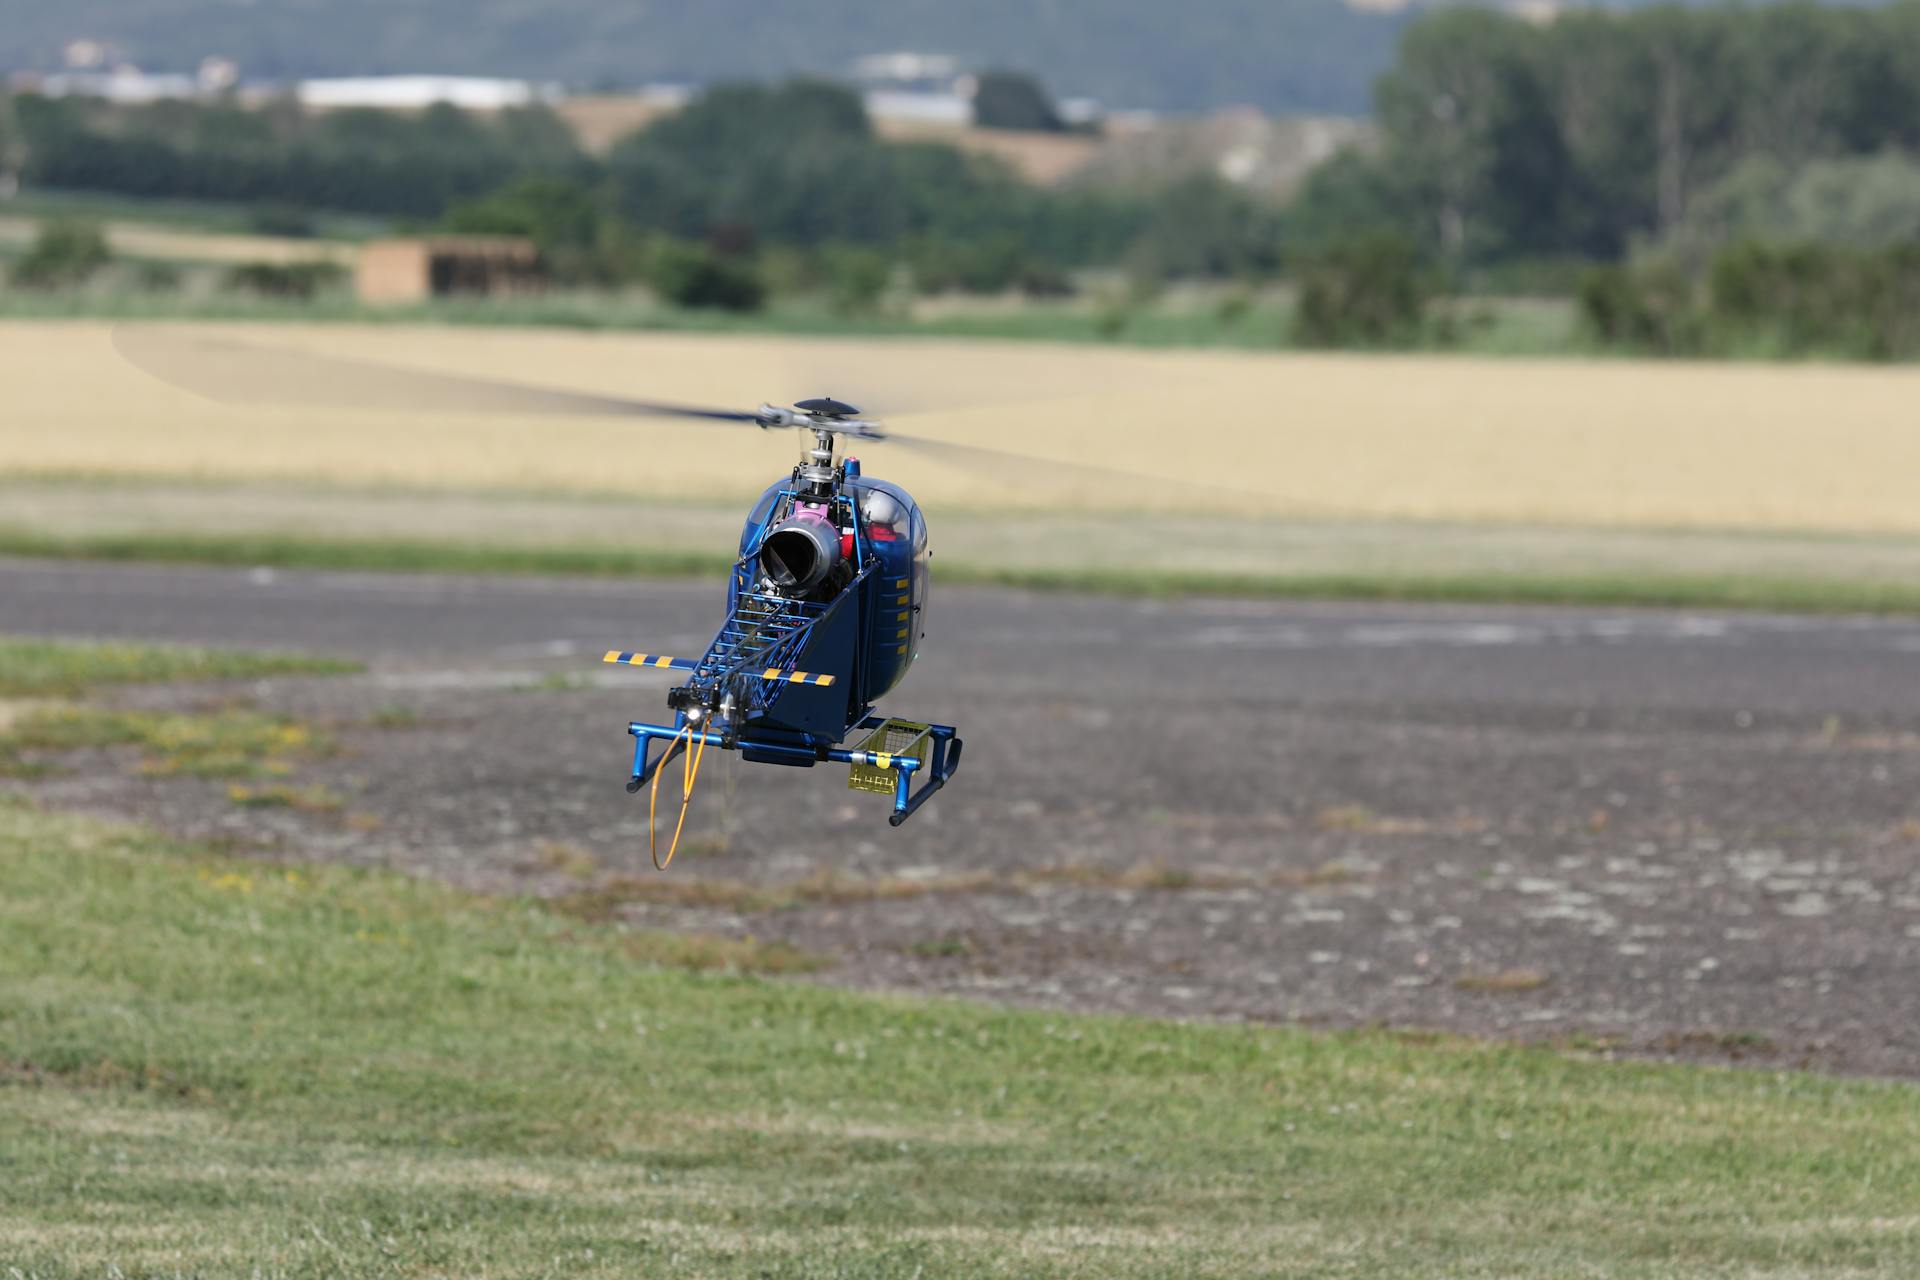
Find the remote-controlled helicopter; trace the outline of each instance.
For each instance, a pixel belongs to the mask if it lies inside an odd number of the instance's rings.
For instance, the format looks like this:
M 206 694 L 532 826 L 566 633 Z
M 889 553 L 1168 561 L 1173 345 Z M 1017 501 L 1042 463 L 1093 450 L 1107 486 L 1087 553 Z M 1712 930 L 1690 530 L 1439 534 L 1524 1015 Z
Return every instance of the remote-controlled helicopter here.
M 650 784 L 650 832 L 663 768 L 675 759 L 684 760 L 679 815 L 661 868 L 672 861 L 705 749 L 735 751 L 748 762 L 803 767 L 828 762 L 849 765 L 849 787 L 891 797 L 890 824 L 902 824 L 955 775 L 963 748 L 955 726 L 876 715 L 874 704 L 898 685 L 918 655 L 928 616 L 930 545 L 926 521 L 914 499 L 901 487 L 864 474 L 860 460 L 842 454 L 843 440 L 884 441 L 947 455 L 963 463 L 1022 464 L 1030 461 L 1001 451 L 889 432 L 845 401 L 825 397 L 740 412 L 491 381 L 134 327 L 115 331 L 114 343 L 125 359 L 165 382 L 222 403 L 612 417 L 667 417 L 799 431 L 804 446 L 798 466 L 766 489 L 747 516 L 728 581 L 726 618 L 702 656 L 682 657 L 623 649 L 606 651 L 605 662 L 682 672 L 686 681 L 667 694 L 672 723 L 629 722 L 635 742 L 626 789 L 635 793 Z
M 662 768 L 687 752 L 680 812 L 664 866 L 672 860 L 705 747 L 736 751 L 748 762 L 805 767 L 828 761 L 850 765 L 850 787 L 892 796 L 891 824 L 897 827 L 946 784 L 958 767 L 963 745 L 954 727 L 872 715 L 873 704 L 903 679 L 925 634 L 931 553 L 926 522 L 914 500 L 901 487 L 864 475 L 858 458 L 839 456 L 841 439 L 884 439 L 883 431 L 848 403 L 826 397 L 801 400 L 789 409 L 764 404 L 751 418 L 761 429 L 799 428 L 804 454 L 789 476 L 768 487 L 747 516 L 729 583 L 727 617 L 702 657 L 692 658 L 608 650 L 605 662 L 686 671 L 688 680 L 668 694 L 673 724 L 630 723 L 636 741 L 628 790 L 636 793 L 651 780 L 650 830 Z M 864 735 L 852 747 L 839 745 L 852 734 Z

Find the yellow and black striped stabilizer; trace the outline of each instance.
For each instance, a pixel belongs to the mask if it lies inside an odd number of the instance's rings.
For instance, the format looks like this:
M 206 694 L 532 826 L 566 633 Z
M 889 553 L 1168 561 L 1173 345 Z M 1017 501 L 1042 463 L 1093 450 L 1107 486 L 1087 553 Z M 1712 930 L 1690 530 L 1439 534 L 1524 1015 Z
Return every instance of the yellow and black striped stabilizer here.
M 784 671 L 778 668 L 769 668 L 759 673 L 759 677 L 769 681 L 824 686 L 829 686 L 835 683 L 835 677 L 827 674 L 813 674 L 796 671 Z
M 668 656 L 610 650 L 604 654 L 603 661 L 607 663 L 643 667 L 692 671 L 699 667 L 696 660 Z M 779 668 L 768 668 L 762 671 L 745 673 L 769 681 L 804 685 L 831 686 L 837 681 L 833 675 L 786 670 Z
M 688 671 L 694 670 L 698 665 L 695 661 L 688 659 L 632 652 L 610 651 L 605 652 L 603 661 L 607 663 Z

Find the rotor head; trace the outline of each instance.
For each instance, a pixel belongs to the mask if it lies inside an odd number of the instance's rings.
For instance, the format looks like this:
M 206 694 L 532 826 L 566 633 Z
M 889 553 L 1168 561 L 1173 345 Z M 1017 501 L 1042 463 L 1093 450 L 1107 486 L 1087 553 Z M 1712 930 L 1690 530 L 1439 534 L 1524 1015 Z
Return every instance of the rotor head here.
M 817 397 L 799 401 L 789 409 L 764 403 L 754 415 L 754 420 L 764 429 L 792 427 L 812 430 L 821 433 L 867 439 L 883 439 L 886 433 L 878 422 L 858 417 L 859 410 L 850 404 L 830 397 Z
M 857 418 L 860 411 L 851 405 L 830 397 L 818 397 L 795 402 L 794 408 L 817 417 L 844 418 Z

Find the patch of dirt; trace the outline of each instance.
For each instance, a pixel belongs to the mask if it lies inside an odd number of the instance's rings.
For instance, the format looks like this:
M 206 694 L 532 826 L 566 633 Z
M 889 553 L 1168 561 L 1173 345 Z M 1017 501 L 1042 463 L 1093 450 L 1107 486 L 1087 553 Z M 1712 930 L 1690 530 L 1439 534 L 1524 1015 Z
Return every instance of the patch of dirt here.
M 948 993 L 1061 1008 L 1320 1025 L 1385 1025 L 1555 1044 L 1579 1050 L 1920 1076 L 1920 833 L 1918 725 L 1892 715 L 1827 750 L 1809 751 L 1823 720 L 1777 713 L 1760 724 L 1660 710 L 1564 717 L 1483 705 L 1404 707 L 1207 703 L 1141 690 L 1133 712 L 1158 728 L 1157 743 L 1104 732 L 1106 706 L 1059 693 L 1042 716 L 1018 690 L 983 694 L 968 705 L 966 766 L 952 787 L 896 832 L 880 798 L 848 792 L 840 770 L 754 768 L 729 757 L 707 761 L 680 860 L 664 875 L 648 867 L 645 796 L 626 795 L 627 717 L 644 708 L 636 696 L 493 679 L 396 681 L 368 676 L 269 680 L 244 686 L 260 710 L 312 722 L 341 748 L 285 778 L 288 803 L 237 803 L 226 782 L 143 775 L 126 752 L 80 752 L 59 776 L 13 783 L 52 805 L 130 818 L 262 856 L 386 866 L 488 892 L 532 892 L 580 914 L 832 960 L 809 980 L 866 988 Z M 110 705 L 184 709 L 241 689 L 136 687 L 101 696 Z M 661 812 L 677 810 L 677 780 L 669 777 Z

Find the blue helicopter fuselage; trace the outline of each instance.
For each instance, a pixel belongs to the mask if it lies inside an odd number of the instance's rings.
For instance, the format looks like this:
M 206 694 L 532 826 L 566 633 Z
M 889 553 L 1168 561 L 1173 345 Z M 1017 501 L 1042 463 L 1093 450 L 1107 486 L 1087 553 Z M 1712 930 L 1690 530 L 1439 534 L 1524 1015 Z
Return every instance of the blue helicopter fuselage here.
M 783 599 L 783 608 L 809 615 L 796 644 L 779 655 L 783 667 L 832 678 L 831 682 L 773 682 L 735 724 L 745 752 L 757 740 L 818 745 L 838 743 L 867 717 L 874 703 L 898 685 L 915 660 L 924 634 L 930 583 L 930 542 L 925 518 L 911 496 L 896 484 L 863 476 L 851 459 L 832 502 L 810 503 L 787 478 L 764 491 L 745 520 L 728 595 L 729 622 L 714 643 L 723 647 L 743 616 L 774 607 L 759 557 L 769 532 L 802 510 L 823 508 L 844 556 L 832 583 L 803 600 Z

